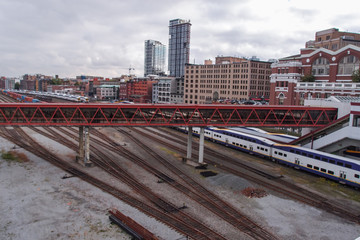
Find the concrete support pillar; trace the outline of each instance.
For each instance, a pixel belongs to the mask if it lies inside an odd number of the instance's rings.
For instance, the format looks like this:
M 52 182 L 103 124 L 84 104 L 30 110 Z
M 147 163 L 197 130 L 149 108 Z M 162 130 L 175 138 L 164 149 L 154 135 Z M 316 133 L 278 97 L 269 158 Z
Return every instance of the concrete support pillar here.
M 79 129 L 79 151 L 77 159 L 77 161 L 81 164 L 85 166 L 90 167 L 92 164 L 90 160 L 90 135 L 89 128 L 88 126 L 84 127 L 85 126 L 80 126 Z
M 192 127 L 188 127 L 188 134 L 187 149 L 187 159 L 191 159 L 192 153 Z
M 84 156 L 84 165 L 87 166 L 91 166 L 92 164 L 90 160 L 90 131 L 89 126 L 86 126 L 84 130 L 84 143 L 85 147 Z
M 204 153 L 204 127 L 200 127 L 200 133 L 199 148 L 199 158 L 198 162 L 201 164 L 203 163 Z
M 81 126 L 79 128 L 79 150 L 78 157 L 77 161 L 80 162 L 84 162 L 84 128 L 85 127 Z

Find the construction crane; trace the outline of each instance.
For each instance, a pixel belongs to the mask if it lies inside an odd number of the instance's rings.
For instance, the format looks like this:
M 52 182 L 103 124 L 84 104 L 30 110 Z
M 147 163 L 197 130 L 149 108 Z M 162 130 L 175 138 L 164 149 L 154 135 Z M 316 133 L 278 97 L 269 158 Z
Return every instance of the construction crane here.
M 136 69 L 134 68 L 133 67 L 132 69 L 131 64 L 129 68 L 121 68 L 123 69 L 127 69 L 129 72 L 129 77 L 131 75 L 131 71 Z

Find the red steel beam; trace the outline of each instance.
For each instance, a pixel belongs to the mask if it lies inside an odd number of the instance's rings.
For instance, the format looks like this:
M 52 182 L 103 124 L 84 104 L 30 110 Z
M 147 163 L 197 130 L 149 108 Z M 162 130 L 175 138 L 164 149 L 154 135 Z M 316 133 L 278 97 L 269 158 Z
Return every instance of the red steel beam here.
M 119 104 L 61 103 L 0 103 L 0 126 L 109 126 L 255 126 L 259 127 L 263 126 L 276 127 L 315 127 L 324 126 L 336 120 L 337 118 L 337 108 L 294 106 L 267 106 L 219 105 L 190 105 L 168 104 Z

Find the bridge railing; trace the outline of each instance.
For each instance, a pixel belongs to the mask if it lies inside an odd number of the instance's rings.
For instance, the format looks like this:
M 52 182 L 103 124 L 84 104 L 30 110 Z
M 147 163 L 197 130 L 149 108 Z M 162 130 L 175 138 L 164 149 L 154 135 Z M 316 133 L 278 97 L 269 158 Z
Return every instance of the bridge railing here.
M 254 106 L 232 105 L 205 105 L 149 104 L 59 104 L 52 103 L 50 104 L 22 103 L 0 103 L 0 125 L 5 126 L 19 125 L 24 126 L 28 125 L 69 126 L 177 126 L 254 126 L 311 127 L 325 126 L 337 119 L 337 108 L 306 107 L 302 106 Z

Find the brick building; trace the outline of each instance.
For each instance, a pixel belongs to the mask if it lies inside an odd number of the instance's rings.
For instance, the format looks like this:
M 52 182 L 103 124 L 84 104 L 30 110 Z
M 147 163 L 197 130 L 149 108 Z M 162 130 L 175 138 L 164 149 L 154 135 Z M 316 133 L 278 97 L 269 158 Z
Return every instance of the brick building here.
M 138 103 L 151 103 L 152 97 L 152 91 L 153 83 L 158 83 L 156 82 L 158 81 L 153 78 L 149 77 L 144 77 L 146 78 L 138 78 L 124 82 L 120 83 L 119 90 L 119 99 L 122 100 L 127 100 L 132 101 Z
M 0 89 L 14 89 L 15 87 L 15 78 L 0 77 Z
M 184 80 L 183 78 L 167 77 L 160 77 L 155 79 L 159 82 L 153 84 L 152 95 L 152 103 L 165 103 L 163 104 L 170 103 L 175 104 L 179 103 L 183 103 Z
M 269 77 L 271 73 L 271 62 L 260 61 L 234 57 L 216 57 L 215 64 L 213 64 L 211 60 L 206 60 L 204 65 L 187 64 L 185 70 L 184 103 L 195 104 L 200 104 L 211 103 L 220 100 L 245 100 L 262 97 L 268 99 L 270 95 L 270 84 Z
M 279 59 L 279 62 L 272 64 L 272 73 L 270 78 L 271 88 L 270 104 L 275 105 L 303 105 L 305 99 L 323 99 L 332 96 L 360 96 L 360 83 L 352 82 L 352 74 L 359 69 L 360 47 L 352 44 L 348 44 L 337 50 L 331 50 L 323 47 L 317 48 L 314 47 L 301 49 L 300 54 Z M 321 31 L 317 36 L 327 39 L 328 43 L 332 42 L 332 37 L 336 37 L 336 39 L 344 39 L 344 37 L 338 36 L 338 30 L 335 35 L 331 35 L 332 31 Z M 322 34 L 328 32 L 328 35 Z M 357 39 L 360 35 L 358 33 Z
M 22 80 L 20 80 L 20 89 L 24 90 L 35 91 L 46 91 L 48 85 L 52 78 L 51 76 L 47 76 L 39 74 L 33 75 L 25 74 Z
M 315 33 L 315 40 L 311 40 L 307 42 L 306 43 L 306 48 L 325 48 L 330 50 L 335 51 L 345 46 L 350 44 L 352 45 L 359 46 L 360 48 L 360 34 L 356 33 L 346 32 L 342 32 L 335 28 L 325 30 L 321 31 Z

